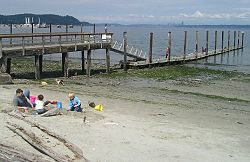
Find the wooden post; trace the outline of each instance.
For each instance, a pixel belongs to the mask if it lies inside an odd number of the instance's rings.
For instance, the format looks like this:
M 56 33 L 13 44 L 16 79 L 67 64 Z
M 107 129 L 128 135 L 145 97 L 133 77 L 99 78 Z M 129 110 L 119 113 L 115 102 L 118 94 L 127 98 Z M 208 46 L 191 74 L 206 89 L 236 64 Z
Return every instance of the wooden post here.
M 218 53 L 216 52 L 217 48 L 217 31 L 215 31 L 215 38 L 214 51 L 215 49 L 214 53 Z
M 3 53 L 2 50 L 3 52 L 2 47 L 3 49 L 2 42 L 2 38 L 0 38 L 0 60 L 2 58 L 3 54 Z
M 196 60 L 198 57 L 198 49 L 199 51 L 198 46 L 198 31 L 196 31 Z
M 109 73 L 110 73 L 110 49 L 106 49 L 106 72 Z
M 224 51 L 224 31 L 222 31 L 222 42 L 221 47 L 223 53 Z
M 50 43 L 51 41 L 51 36 L 52 30 L 52 26 L 51 22 L 49 26 L 50 38 Z
M 151 31 L 150 36 L 150 41 L 149 54 L 149 68 L 152 68 L 151 63 L 152 63 L 152 59 L 153 45 L 153 34 Z
M 209 37 L 209 31 L 206 31 L 206 57 L 208 54 L 208 45 L 209 41 L 208 43 Z
M 10 34 L 13 34 L 13 26 L 14 25 L 10 24 Z M 10 38 L 10 44 L 12 47 L 12 38 Z
M 107 33 L 107 24 L 105 24 L 105 33 Z
M 236 46 L 236 31 L 234 31 L 234 50 Z
M 244 46 L 244 31 L 242 31 L 242 49 Z
M 127 45 L 127 32 L 123 32 L 123 40 L 124 54 L 124 63 L 123 67 L 124 71 L 127 71 L 127 47 L 126 49 Z
M 86 71 L 87 77 L 90 77 L 91 75 L 91 50 L 90 48 L 87 52 L 87 66 Z
M 228 53 L 230 50 L 230 31 L 228 31 Z
M 93 32 L 95 35 L 96 31 L 96 24 L 93 24 Z
M 31 25 L 32 29 L 31 32 L 33 36 L 34 30 L 34 25 L 32 21 Z M 32 45 L 33 43 L 33 39 L 34 39 L 32 35 Z
M 83 33 L 83 25 L 81 23 L 81 28 L 80 32 Z M 83 35 L 81 35 L 81 42 L 83 39 Z
M 184 31 L 184 52 L 183 61 L 185 62 L 186 57 L 187 43 L 187 31 Z
M 66 33 L 68 33 L 68 24 L 66 24 Z M 66 36 L 66 41 L 68 41 L 68 36 Z
M 63 54 L 62 52 L 62 67 L 63 75 L 64 77 L 68 77 L 69 76 L 68 73 L 69 69 L 68 71 L 68 52 L 64 52 Z
M 35 75 L 36 80 L 37 79 L 41 79 L 42 67 L 42 65 L 43 55 L 35 55 L 35 68 L 36 66 Z
M 237 44 L 237 49 L 239 49 L 240 39 L 240 31 L 238 31 L 238 34 L 237 41 L 238 39 Z
M 81 55 L 82 63 L 82 74 L 86 73 L 85 72 L 85 58 L 84 54 L 85 56 L 84 51 L 81 51 Z
M 171 38 L 172 40 L 171 36 L 171 32 L 168 32 L 168 61 L 170 61 L 171 53 Z
M 10 74 L 11 70 L 11 58 L 7 58 L 7 62 L 6 73 Z

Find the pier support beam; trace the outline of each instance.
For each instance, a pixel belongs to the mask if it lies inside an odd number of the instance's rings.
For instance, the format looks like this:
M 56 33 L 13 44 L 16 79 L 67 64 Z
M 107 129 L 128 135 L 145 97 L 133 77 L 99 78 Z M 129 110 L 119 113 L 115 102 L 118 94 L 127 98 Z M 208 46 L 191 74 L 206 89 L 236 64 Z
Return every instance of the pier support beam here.
M 7 58 L 6 65 L 6 73 L 10 74 L 11 70 L 11 58 Z
M 64 52 L 63 54 L 62 52 L 62 69 L 63 75 L 64 77 L 68 77 L 69 76 L 68 73 L 69 72 L 68 65 L 68 52 Z
M 206 57 L 208 54 L 208 50 L 209 52 L 208 48 L 209 38 L 209 31 L 206 31 Z
M 236 31 L 234 31 L 234 50 L 236 47 Z
M 240 31 L 238 31 L 238 34 L 237 41 L 238 39 L 237 44 L 237 49 L 239 49 L 240 41 Z
M 230 50 L 230 31 L 228 31 L 228 53 Z
M 81 60 L 82 66 L 81 65 L 82 68 L 82 74 L 86 73 L 85 72 L 85 55 L 84 51 L 81 51 L 81 58 L 82 62 Z
M 242 31 L 242 45 L 241 45 L 243 49 L 244 43 L 244 31 Z
M 152 58 L 153 48 L 153 34 L 151 31 L 150 36 L 150 41 L 149 54 L 149 68 L 152 68 L 152 64 L 151 66 L 152 62 Z
M 124 71 L 127 71 L 127 47 L 126 49 L 127 45 L 127 32 L 124 32 L 123 35 L 123 39 L 124 53 L 124 63 L 123 67 Z
M 90 77 L 91 75 L 91 52 L 90 48 L 87 52 L 87 64 L 86 73 L 87 77 Z
M 197 60 L 198 56 L 198 49 L 199 51 L 198 46 L 198 31 L 196 31 L 196 56 L 195 56 Z
M 168 32 L 168 61 L 170 61 L 171 53 L 171 39 L 172 41 L 171 36 L 171 32 Z
M 217 48 L 217 31 L 215 31 L 215 40 L 214 49 L 214 53 L 218 53 L 216 52 Z
M 108 73 L 109 75 L 110 71 L 110 49 L 106 49 L 106 73 Z
M 184 52 L 183 61 L 185 62 L 186 57 L 187 45 L 187 31 L 184 31 Z
M 223 53 L 224 51 L 224 31 L 222 31 L 222 40 L 221 40 L 222 42 L 221 47 Z
M 35 78 L 37 79 L 41 79 L 42 69 L 42 67 L 43 55 L 35 55 Z

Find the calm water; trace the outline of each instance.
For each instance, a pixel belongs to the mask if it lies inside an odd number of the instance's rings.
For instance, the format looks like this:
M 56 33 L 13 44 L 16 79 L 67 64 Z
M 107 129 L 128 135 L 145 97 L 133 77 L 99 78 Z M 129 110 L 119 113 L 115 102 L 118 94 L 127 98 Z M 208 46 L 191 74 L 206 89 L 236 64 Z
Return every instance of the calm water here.
M 134 46 L 139 49 L 146 51 L 148 51 L 149 47 L 149 38 L 150 32 L 154 32 L 153 45 L 153 58 L 163 58 L 165 55 L 165 50 L 167 46 L 167 34 L 170 30 L 172 33 L 172 55 L 179 56 L 183 55 L 184 43 L 184 31 L 188 31 L 187 48 L 188 53 L 195 53 L 195 32 L 199 30 L 199 49 L 206 46 L 206 31 L 209 31 L 209 48 L 214 50 L 214 34 L 217 29 L 218 33 L 218 39 L 217 48 L 220 48 L 222 43 L 221 40 L 221 31 L 224 31 L 224 48 L 228 43 L 228 30 L 231 34 L 231 45 L 233 45 L 233 31 L 244 31 L 244 43 L 245 49 L 228 53 L 214 57 L 210 57 L 207 61 L 203 60 L 200 60 L 197 66 L 204 66 L 215 69 L 219 69 L 237 71 L 243 72 L 250 73 L 250 45 L 249 47 L 250 39 L 249 37 L 250 33 L 250 26 L 213 26 L 185 27 L 178 27 L 156 26 L 109 26 L 108 31 L 114 33 L 114 39 L 122 42 L 122 36 L 124 31 L 128 32 L 127 33 L 128 39 L 128 44 Z M 94 50 L 93 53 L 94 62 L 105 63 L 105 50 Z M 117 63 L 124 58 L 122 57 L 124 56 L 111 52 L 111 59 L 113 64 Z M 31 28 L 13 28 L 13 33 L 27 32 L 31 32 Z M 75 53 L 70 53 L 70 57 L 73 61 L 77 61 L 80 56 L 79 52 Z M 52 32 L 65 32 L 65 27 L 63 26 L 59 29 L 55 27 L 52 28 Z M 45 29 L 41 28 L 34 28 L 34 32 L 49 32 L 48 28 Z M 0 33 L 9 33 L 9 27 L 0 27 Z M 49 59 L 59 59 L 61 55 L 47 55 L 46 58 Z M 89 26 L 83 28 L 83 32 L 93 32 L 93 27 Z M 81 31 L 80 26 L 74 26 L 74 28 L 69 28 L 69 32 L 72 31 Z M 104 32 L 104 26 L 96 26 L 96 32 Z M 241 38 L 240 43 L 241 45 Z

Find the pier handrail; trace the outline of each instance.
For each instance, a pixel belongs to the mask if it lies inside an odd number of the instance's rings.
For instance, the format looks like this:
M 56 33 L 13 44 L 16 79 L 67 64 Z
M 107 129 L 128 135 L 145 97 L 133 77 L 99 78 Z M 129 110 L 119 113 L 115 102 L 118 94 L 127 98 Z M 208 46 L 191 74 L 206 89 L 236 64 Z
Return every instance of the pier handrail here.
M 0 34 L 0 38 L 13 38 L 30 37 L 39 37 L 46 36 L 44 37 L 49 36 L 76 36 L 74 35 L 80 36 L 78 35 L 86 36 L 103 35 L 111 35 L 112 37 L 113 33 L 89 33 L 73 32 L 67 32 L 69 33 L 62 32 L 58 32 L 56 33 L 26 33 L 10 34 Z
M 132 55 L 132 57 L 134 56 L 136 58 L 140 58 L 142 60 L 147 60 L 147 52 L 144 51 L 134 47 L 134 46 L 127 45 L 127 54 L 129 54 L 130 58 Z M 113 43 L 112 48 L 117 50 L 121 52 L 122 54 L 123 50 L 123 43 L 116 40 L 112 40 L 114 41 L 114 45 Z

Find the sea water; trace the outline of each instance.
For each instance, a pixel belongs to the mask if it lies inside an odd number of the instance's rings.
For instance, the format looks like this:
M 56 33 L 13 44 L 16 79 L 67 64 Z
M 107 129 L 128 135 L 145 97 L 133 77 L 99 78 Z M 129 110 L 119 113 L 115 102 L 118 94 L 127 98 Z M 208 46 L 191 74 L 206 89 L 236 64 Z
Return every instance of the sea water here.
M 230 31 L 230 45 L 233 46 L 234 36 L 234 31 L 237 31 L 236 40 L 236 47 L 237 45 L 237 41 L 238 31 L 244 32 L 244 49 L 234 51 L 220 55 L 210 57 L 206 60 L 199 60 L 198 63 L 188 63 L 197 66 L 206 67 L 214 69 L 220 69 L 250 73 L 250 34 L 250 26 L 180 26 L 176 27 L 163 25 L 133 25 L 135 26 L 108 25 L 108 32 L 114 33 L 113 38 L 113 42 L 117 41 L 122 42 L 123 38 L 123 32 L 127 32 L 128 44 L 129 45 L 140 50 L 147 52 L 149 51 L 149 41 L 150 33 L 153 32 L 153 58 L 156 59 L 165 57 L 166 49 L 168 45 L 168 38 L 167 36 L 168 32 L 172 32 L 172 37 L 171 56 L 183 56 L 184 46 L 184 31 L 187 31 L 187 53 L 195 53 L 196 45 L 196 31 L 199 31 L 199 52 L 201 52 L 202 47 L 206 48 L 206 31 L 209 31 L 209 49 L 213 51 L 215 44 L 215 31 L 217 31 L 217 49 L 220 49 L 222 44 L 222 31 L 224 31 L 224 47 L 228 47 L 228 31 Z M 92 55 L 93 63 L 100 63 L 105 64 L 105 50 L 93 50 Z M 122 60 L 123 56 L 117 53 L 111 52 L 111 63 L 115 64 Z M 19 27 L 13 29 L 13 33 L 31 33 L 31 28 Z M 69 54 L 69 58 L 73 61 L 80 62 L 79 58 L 81 57 L 80 52 L 74 52 Z M 56 55 L 46 55 L 44 59 L 49 59 L 60 60 L 62 55 L 58 54 Z M 65 32 L 67 27 L 58 28 L 55 26 L 52 27 L 52 32 Z M 72 28 L 68 28 L 68 32 L 81 32 L 81 26 L 75 26 Z M 34 28 L 34 33 L 43 32 L 49 32 L 49 28 Z M 83 26 L 83 32 L 93 32 L 93 26 Z M 96 25 L 96 32 L 104 32 L 105 29 L 104 25 Z M 9 33 L 10 31 L 9 27 L 0 27 L 0 33 Z M 240 45 L 242 43 L 240 37 Z

